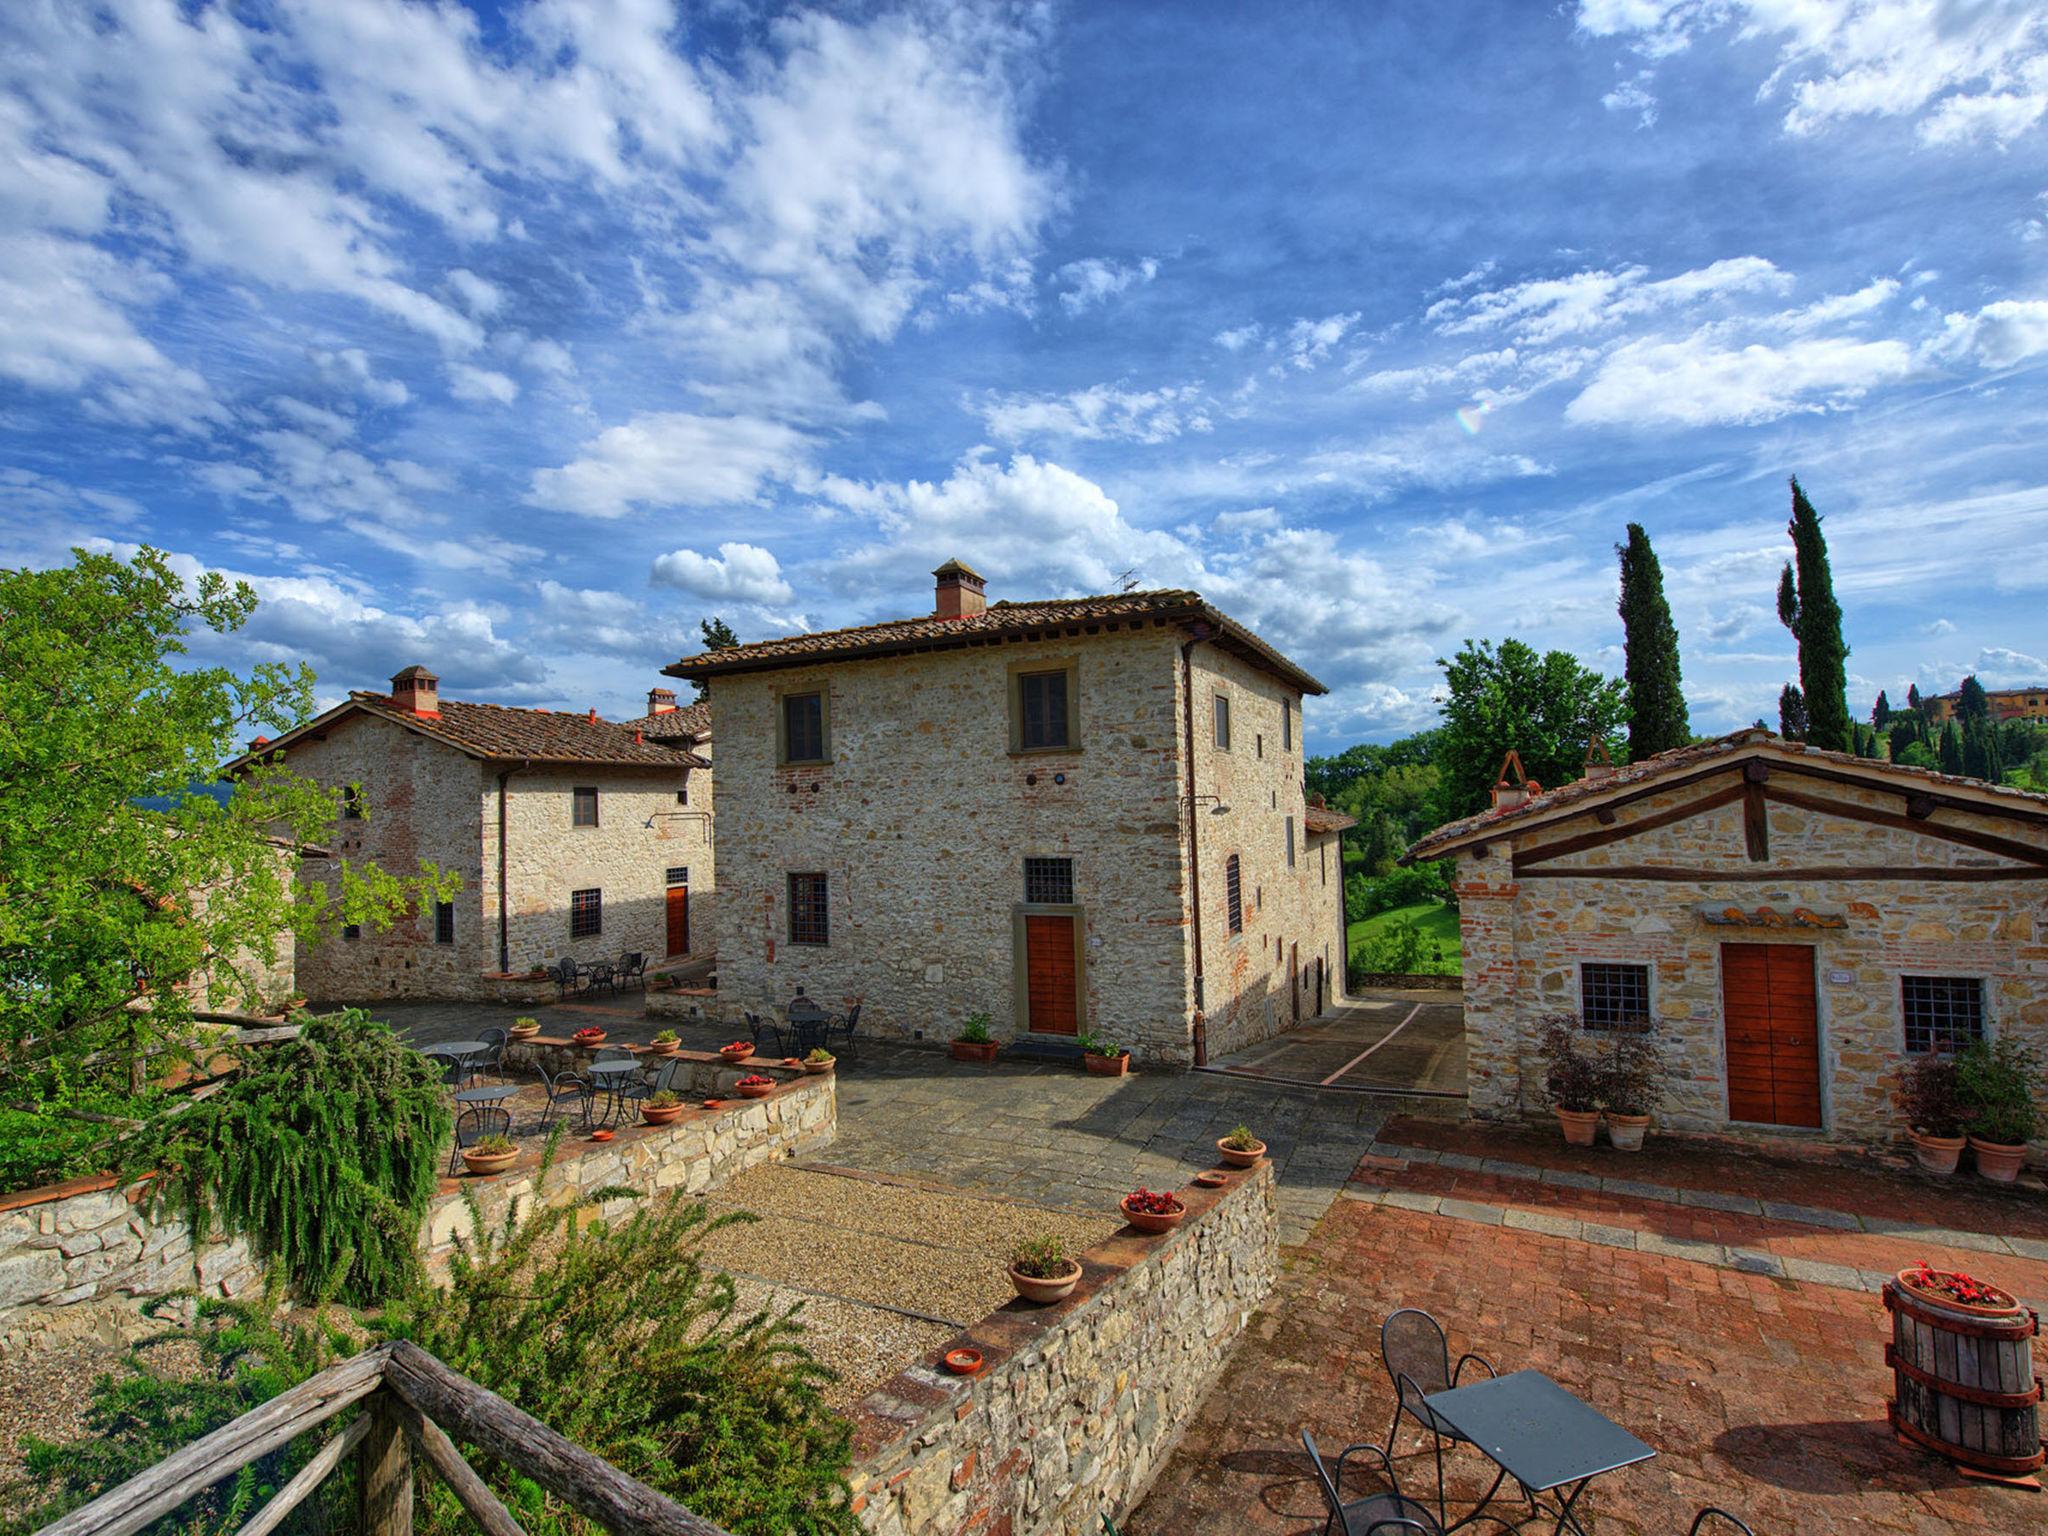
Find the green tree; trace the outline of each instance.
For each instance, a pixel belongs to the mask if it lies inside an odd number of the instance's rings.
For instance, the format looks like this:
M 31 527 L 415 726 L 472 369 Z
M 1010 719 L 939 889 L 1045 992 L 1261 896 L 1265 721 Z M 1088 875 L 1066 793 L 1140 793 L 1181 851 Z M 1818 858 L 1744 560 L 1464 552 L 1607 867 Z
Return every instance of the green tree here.
M 1590 738 L 1616 734 L 1628 721 L 1627 684 L 1586 668 L 1571 654 L 1554 650 L 1541 655 L 1518 639 L 1467 642 L 1454 658 L 1439 661 L 1447 679 L 1435 756 L 1440 773 L 1436 803 L 1437 816 L 1448 821 L 1484 808 L 1506 752 L 1516 750 L 1527 776 L 1553 788 L 1580 776 Z
M 207 572 L 189 588 L 161 553 L 144 548 L 131 562 L 81 550 L 61 569 L 0 571 L 0 974 L 0 1173 L 17 1184 L 103 1166 L 103 1147 L 124 1120 L 145 1119 L 153 1084 L 203 1044 L 193 1020 L 195 994 L 257 1005 L 250 960 L 267 962 L 296 939 L 312 940 L 347 921 L 387 927 L 418 901 L 452 895 L 456 882 L 427 866 L 403 881 L 368 865 L 342 864 L 338 893 L 296 878 L 295 847 L 324 842 L 341 812 L 340 795 L 267 762 L 253 765 L 225 796 L 204 792 L 252 729 L 286 730 L 312 712 L 311 669 L 263 663 L 246 676 L 189 662 L 186 640 L 193 632 L 230 633 L 245 624 L 257 601 L 251 588 Z
M 1842 613 L 1834 595 L 1822 522 L 1795 479 L 1791 480 L 1792 514 L 1788 529 L 1795 546 L 1795 561 L 1787 561 L 1781 575 L 1777 603 L 1779 617 L 1798 642 L 1799 690 L 1805 702 L 1806 724 L 1804 739 L 1819 748 L 1848 752 L 1852 745 L 1846 701 L 1846 660 L 1849 650 L 1842 636 Z
M 1907 742 L 1903 747 L 1896 745 L 1896 736 L 1892 760 L 1899 765 L 1937 770 L 1941 765 L 1939 757 L 1923 738 Z
M 1797 741 L 1805 739 L 1808 727 L 1808 722 L 1803 695 L 1797 686 L 1789 683 L 1782 688 L 1779 703 L 1779 734 L 1786 739 Z
M 1938 755 L 1939 766 L 1944 773 L 1962 776 L 1966 770 L 1962 736 L 1957 724 L 1952 718 L 1944 726 L 1939 736 Z
M 1660 565 L 1645 531 L 1639 524 L 1629 523 L 1626 544 L 1617 546 L 1620 569 L 1619 611 L 1625 631 L 1625 674 L 1629 695 L 1629 758 L 1636 761 L 1691 742 L 1688 712 L 1683 692 L 1677 631 L 1664 593 Z
M 1916 684 L 1909 684 L 1908 697 L 1908 708 L 1916 714 L 1923 712 L 1923 701 Z
M 1972 673 L 1965 677 L 1960 685 L 1955 713 L 1965 724 L 1989 721 L 1989 705 L 1987 692 Z
M 740 643 L 735 633 L 722 617 L 715 616 L 700 621 L 700 632 L 705 650 L 712 651 L 736 647 Z M 696 685 L 697 697 L 701 699 L 706 691 L 706 684 L 700 681 Z
M 1876 699 L 1871 716 L 1871 723 L 1878 732 L 1883 733 L 1889 728 L 1893 717 L 1892 711 L 1885 691 L 1881 689 Z

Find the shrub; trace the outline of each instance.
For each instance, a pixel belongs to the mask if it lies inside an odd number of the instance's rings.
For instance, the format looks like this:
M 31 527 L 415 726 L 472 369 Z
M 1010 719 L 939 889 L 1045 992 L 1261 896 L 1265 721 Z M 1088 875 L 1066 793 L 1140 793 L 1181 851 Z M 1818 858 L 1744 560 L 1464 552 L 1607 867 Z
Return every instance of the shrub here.
M 1390 924 L 1382 931 L 1367 938 L 1354 953 L 1354 969 L 1364 972 L 1400 975 L 1445 974 L 1455 969 L 1442 955 L 1440 945 L 1428 938 L 1412 920 L 1403 919 Z
M 1125 1048 L 1104 1037 L 1096 1036 L 1092 1034 L 1082 1034 L 1077 1042 L 1084 1053 L 1107 1058 L 1116 1058 L 1125 1054 Z
M 298 1039 L 255 1050 L 226 1088 L 180 1115 L 165 1118 L 137 1144 L 144 1166 L 161 1170 L 160 1201 L 182 1200 L 192 1230 L 205 1231 L 216 1216 L 230 1233 L 245 1235 L 300 1294 L 368 1304 L 398 1293 L 415 1278 L 419 1227 L 435 1189 L 453 1119 L 437 1068 L 360 1009 L 306 1018 Z
M 1601 1079 L 1599 1064 L 1590 1051 L 1581 1047 L 1582 1032 L 1575 1018 L 1553 1019 L 1546 1027 L 1540 1052 L 1545 1063 L 1545 1090 L 1554 1107 L 1576 1112 L 1592 1112 L 1600 1109 Z
M 1621 1115 L 1644 1115 L 1652 1113 L 1664 1096 L 1664 1064 L 1654 1037 L 1646 1029 L 1613 1032 L 1601 1043 L 1596 1058 L 1596 1091 L 1602 1108 Z
M 964 1043 L 978 1044 L 991 1042 L 992 1037 L 990 1030 L 990 1016 L 985 1013 L 975 1013 L 967 1017 L 955 1039 Z
M 1967 1131 L 1985 1141 L 2002 1144 L 2020 1144 L 2033 1138 L 2040 1120 L 2034 1094 L 2043 1074 L 2039 1052 L 2009 1036 L 1993 1042 L 1976 1041 L 1956 1057 L 1958 1087 L 1967 1116 Z
M 683 1102 L 681 1096 L 673 1090 L 663 1089 L 650 1095 L 645 1101 L 646 1107 L 660 1109 L 675 1107 Z
M 1354 877 L 1345 883 L 1346 915 L 1348 921 L 1356 921 L 1385 911 L 1427 902 L 1448 902 L 1451 898 L 1449 861 L 1430 861 L 1404 867 L 1398 866 L 1377 877 Z
M 1231 1130 L 1222 1140 L 1223 1145 L 1235 1151 L 1252 1151 L 1261 1144 L 1259 1139 L 1251 1132 L 1247 1126 L 1241 1123 Z
M 822 1047 L 815 1047 L 810 1051 L 805 1059 L 810 1062 L 815 1063 L 831 1062 L 836 1059 L 833 1054 Z
M 679 1043 L 679 1035 L 673 1029 L 664 1029 L 653 1036 L 651 1042 L 658 1045 L 670 1045 Z
M 513 1022 L 513 1027 L 522 1030 L 539 1028 L 539 1022 L 536 1018 L 529 1016 L 518 1016 Z
M 1012 1252 L 1011 1267 L 1027 1277 L 1046 1279 L 1062 1278 L 1068 1273 L 1071 1263 L 1061 1239 L 1053 1234 L 1021 1241 Z
M 516 1143 L 507 1135 L 494 1133 L 480 1138 L 467 1149 L 480 1155 L 502 1155 L 516 1150 Z
M 1900 1094 L 1900 1105 L 1912 1128 L 1925 1135 L 1948 1138 L 1960 1137 L 1965 1133 L 1970 1111 L 1963 1099 L 1955 1056 L 1948 1054 L 1926 1054 L 1915 1060 L 1906 1072 Z

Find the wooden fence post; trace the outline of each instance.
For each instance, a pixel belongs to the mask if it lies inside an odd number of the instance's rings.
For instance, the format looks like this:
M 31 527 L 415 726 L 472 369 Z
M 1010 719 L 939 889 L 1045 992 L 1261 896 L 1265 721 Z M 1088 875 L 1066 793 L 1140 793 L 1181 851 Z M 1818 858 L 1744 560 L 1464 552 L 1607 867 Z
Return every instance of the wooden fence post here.
M 362 1536 L 412 1536 L 413 1480 L 408 1440 L 400 1417 L 389 1400 L 390 1388 L 384 1387 L 363 1405 L 372 1422 L 360 1448 L 360 1503 Z

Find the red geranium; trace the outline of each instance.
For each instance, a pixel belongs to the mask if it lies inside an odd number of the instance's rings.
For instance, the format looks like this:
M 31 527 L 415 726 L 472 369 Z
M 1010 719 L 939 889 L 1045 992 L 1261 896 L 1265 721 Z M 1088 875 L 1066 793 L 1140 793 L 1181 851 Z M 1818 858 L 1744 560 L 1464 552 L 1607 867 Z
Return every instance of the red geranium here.
M 746 1041 L 733 1041 L 720 1049 L 725 1052 L 738 1052 L 743 1051 L 751 1055 L 753 1049 L 753 1043 Z
M 773 1080 L 758 1074 L 750 1074 L 738 1080 L 738 1086 L 742 1087 L 757 1086 L 773 1086 Z
M 1183 1209 L 1183 1205 L 1173 1194 L 1166 1192 L 1153 1192 L 1141 1187 L 1126 1198 L 1125 1204 L 1132 1211 L 1155 1215 L 1171 1215 Z
M 1907 1278 L 1914 1287 L 1964 1304 L 1994 1307 L 2011 1305 L 2011 1298 L 1997 1288 L 1978 1280 L 1964 1272 L 1932 1269 L 1923 1259 L 1908 1273 Z

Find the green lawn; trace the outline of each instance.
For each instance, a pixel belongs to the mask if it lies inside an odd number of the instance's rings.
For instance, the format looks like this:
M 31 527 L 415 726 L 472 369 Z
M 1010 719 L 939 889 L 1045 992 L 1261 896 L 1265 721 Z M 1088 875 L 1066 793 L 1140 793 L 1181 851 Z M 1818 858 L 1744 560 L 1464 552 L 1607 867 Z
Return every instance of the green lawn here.
M 1366 939 L 1396 922 L 1405 920 L 1415 922 L 1425 938 L 1439 943 L 1445 961 L 1455 964 L 1461 957 L 1460 933 L 1457 913 L 1445 904 L 1438 902 L 1425 902 L 1389 910 L 1348 925 L 1347 947 L 1354 956 Z

